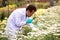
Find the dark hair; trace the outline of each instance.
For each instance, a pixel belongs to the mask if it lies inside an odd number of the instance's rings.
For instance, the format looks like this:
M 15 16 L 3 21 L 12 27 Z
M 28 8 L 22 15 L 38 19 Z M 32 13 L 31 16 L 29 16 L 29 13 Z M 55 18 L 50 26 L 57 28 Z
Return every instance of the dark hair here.
M 32 5 L 30 5 L 26 8 L 26 12 L 28 9 L 31 13 L 33 9 L 35 11 L 36 11 L 36 7 Z

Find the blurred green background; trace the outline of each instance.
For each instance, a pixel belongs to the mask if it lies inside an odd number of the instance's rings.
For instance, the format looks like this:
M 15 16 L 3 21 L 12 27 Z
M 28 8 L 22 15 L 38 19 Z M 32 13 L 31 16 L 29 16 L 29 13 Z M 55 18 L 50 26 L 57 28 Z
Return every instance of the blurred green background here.
M 15 10 L 17 8 L 25 7 L 29 4 L 35 5 L 37 8 L 37 9 L 42 8 L 47 8 L 51 6 L 59 5 L 60 3 L 60 1 L 58 0 L 52 0 L 54 1 L 48 0 L 0 0 L 0 20 L 2 20 L 6 17 L 10 17 L 9 16 L 13 10 Z M 52 3 L 52 4 L 51 5 L 51 3 Z

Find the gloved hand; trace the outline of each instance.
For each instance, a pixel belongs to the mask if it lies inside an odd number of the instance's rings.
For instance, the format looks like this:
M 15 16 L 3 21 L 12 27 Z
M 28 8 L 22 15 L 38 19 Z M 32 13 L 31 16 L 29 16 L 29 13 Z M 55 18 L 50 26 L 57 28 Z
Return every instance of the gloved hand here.
M 26 24 L 32 23 L 33 19 L 27 19 Z

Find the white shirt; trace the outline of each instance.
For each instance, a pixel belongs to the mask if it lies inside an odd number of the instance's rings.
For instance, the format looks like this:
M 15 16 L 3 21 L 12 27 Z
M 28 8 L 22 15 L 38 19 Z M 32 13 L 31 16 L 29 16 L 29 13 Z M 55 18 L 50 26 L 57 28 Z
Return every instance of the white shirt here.
M 19 30 L 21 26 L 25 24 L 26 24 L 26 19 L 27 21 L 28 17 L 26 17 L 26 8 L 20 8 L 18 9 L 17 9 L 11 13 L 11 14 L 8 19 L 6 27 L 6 31 L 8 31 L 8 29 L 13 32 L 15 32 L 18 28 Z

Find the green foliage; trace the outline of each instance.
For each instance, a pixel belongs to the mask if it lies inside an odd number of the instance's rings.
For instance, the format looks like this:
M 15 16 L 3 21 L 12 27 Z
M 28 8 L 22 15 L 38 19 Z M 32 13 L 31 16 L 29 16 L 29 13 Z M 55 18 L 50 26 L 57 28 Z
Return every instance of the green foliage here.
M 8 40 L 8 38 L 4 37 L 0 37 L 0 40 Z
M 33 30 L 29 27 L 23 27 L 23 35 L 26 35 L 27 37 L 27 33 L 31 32 Z

